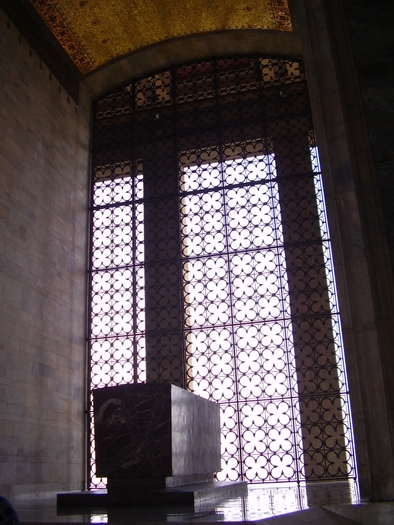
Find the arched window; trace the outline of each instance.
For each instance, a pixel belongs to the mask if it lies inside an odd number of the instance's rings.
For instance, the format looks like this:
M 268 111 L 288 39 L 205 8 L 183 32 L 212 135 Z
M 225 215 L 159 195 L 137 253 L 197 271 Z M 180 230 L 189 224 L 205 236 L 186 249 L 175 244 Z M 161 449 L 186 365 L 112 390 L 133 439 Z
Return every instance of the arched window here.
M 206 60 L 172 68 L 122 86 L 95 102 L 91 214 L 92 220 L 90 357 L 91 361 L 90 388 L 134 382 L 171 382 L 220 403 L 222 411 L 222 470 L 218 479 L 244 479 L 250 482 L 285 482 L 307 480 L 347 479 L 356 476 L 350 426 L 350 413 L 328 229 L 321 178 L 302 61 L 254 56 Z M 92 484 L 99 483 L 94 476 L 94 441 L 92 433 Z

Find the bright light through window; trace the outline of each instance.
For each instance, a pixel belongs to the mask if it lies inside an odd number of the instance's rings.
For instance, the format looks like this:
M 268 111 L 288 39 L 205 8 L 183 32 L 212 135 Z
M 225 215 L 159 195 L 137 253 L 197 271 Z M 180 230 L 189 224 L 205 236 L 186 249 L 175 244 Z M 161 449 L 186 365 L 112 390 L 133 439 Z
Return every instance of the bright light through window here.
M 93 199 L 94 209 L 92 213 L 93 226 L 91 288 L 91 388 L 95 388 L 137 382 L 144 382 L 146 378 L 145 361 L 145 308 L 144 237 L 143 178 L 140 173 L 134 179 L 127 177 L 120 179 L 99 181 L 95 184 Z M 100 480 L 95 477 L 94 426 L 91 420 L 91 440 L 92 482 L 96 485 L 100 485 Z
M 188 388 L 197 394 L 220 403 L 222 428 L 222 469 L 217 479 L 238 479 L 274 481 L 302 479 L 303 466 L 302 441 L 299 425 L 299 409 L 283 233 L 274 155 L 261 155 L 256 157 L 184 167 L 181 179 L 180 218 L 184 290 Z M 132 198 L 133 185 L 130 177 L 117 181 L 106 181 L 96 184 L 93 245 L 92 302 L 92 387 L 98 387 L 145 381 L 144 325 L 145 319 L 143 178 L 140 174 L 134 183 L 134 202 Z M 329 239 L 317 149 L 312 147 L 311 153 L 327 273 L 332 274 Z M 339 327 L 338 308 L 333 277 L 330 277 L 330 301 L 333 323 Z M 340 329 L 336 329 L 336 348 L 341 353 Z
M 181 219 L 187 358 L 189 388 L 198 395 L 213 400 L 221 404 L 222 444 L 222 470 L 217 476 L 219 480 L 245 478 L 250 481 L 258 479 L 268 481 L 295 480 L 302 469 L 302 451 L 299 432 L 293 423 L 299 419 L 294 353 L 292 342 L 287 278 L 282 227 L 274 155 L 262 155 L 251 158 L 230 160 L 225 162 L 185 167 L 181 183 Z
M 137 382 L 170 382 L 220 404 L 222 417 L 222 468 L 217 479 L 243 479 L 252 483 L 339 480 L 356 476 L 351 430 L 351 414 L 329 232 L 319 163 L 302 60 L 255 56 L 208 59 L 175 67 L 129 82 L 95 101 L 92 152 L 92 177 L 89 346 L 90 352 L 90 389 Z M 103 486 L 94 474 L 94 430 L 91 422 L 91 485 Z

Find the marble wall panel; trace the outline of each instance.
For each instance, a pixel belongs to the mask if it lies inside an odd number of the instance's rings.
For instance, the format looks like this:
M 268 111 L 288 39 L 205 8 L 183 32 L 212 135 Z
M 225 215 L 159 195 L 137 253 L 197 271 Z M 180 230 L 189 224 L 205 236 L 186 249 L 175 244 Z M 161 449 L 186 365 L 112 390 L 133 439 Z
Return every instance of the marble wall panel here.
M 0 493 L 12 500 L 19 496 L 59 490 L 80 490 L 83 486 L 84 475 L 85 363 L 86 359 L 85 342 L 87 230 L 87 206 L 89 171 L 90 102 L 84 93 L 77 108 L 57 80 L 4 14 L 0 12 L 0 251 Z

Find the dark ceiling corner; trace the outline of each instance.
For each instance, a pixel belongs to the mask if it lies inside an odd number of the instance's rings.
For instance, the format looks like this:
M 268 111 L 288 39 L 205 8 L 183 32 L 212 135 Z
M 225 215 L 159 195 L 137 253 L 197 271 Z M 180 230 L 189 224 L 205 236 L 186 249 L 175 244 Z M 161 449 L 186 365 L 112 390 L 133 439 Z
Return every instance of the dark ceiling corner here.
M 78 104 L 79 96 L 79 83 L 82 77 L 70 59 L 50 32 L 29 1 L 30 0 L 0 0 L 0 7 L 19 31 L 23 37 L 46 65 L 64 88 L 76 104 Z

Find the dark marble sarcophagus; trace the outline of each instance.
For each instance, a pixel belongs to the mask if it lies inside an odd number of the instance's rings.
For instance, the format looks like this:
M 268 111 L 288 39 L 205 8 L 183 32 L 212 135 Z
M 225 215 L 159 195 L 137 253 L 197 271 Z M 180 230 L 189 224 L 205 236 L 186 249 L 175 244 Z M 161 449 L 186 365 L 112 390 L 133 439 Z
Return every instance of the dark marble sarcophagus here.
M 194 507 L 195 511 L 215 508 L 216 504 L 226 499 L 247 495 L 247 483 L 241 481 L 221 482 L 213 481 L 213 473 L 220 471 L 220 419 L 219 406 L 170 384 L 135 384 L 96 389 L 93 394 L 94 401 L 96 452 L 96 476 L 107 478 L 107 491 L 97 490 L 57 494 L 58 509 L 88 507 L 94 508 L 145 507 Z
M 96 476 L 108 478 L 108 493 L 132 488 L 155 487 L 168 487 L 191 483 L 212 481 L 214 472 L 220 471 L 220 420 L 219 405 L 197 396 L 171 384 L 132 384 L 98 389 L 93 392 L 94 405 L 96 452 Z

